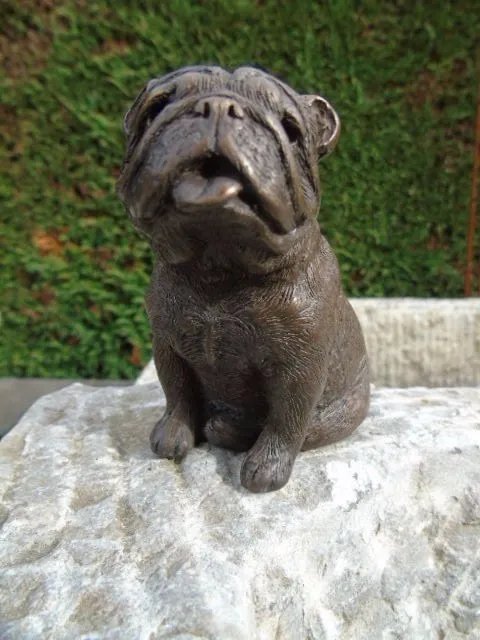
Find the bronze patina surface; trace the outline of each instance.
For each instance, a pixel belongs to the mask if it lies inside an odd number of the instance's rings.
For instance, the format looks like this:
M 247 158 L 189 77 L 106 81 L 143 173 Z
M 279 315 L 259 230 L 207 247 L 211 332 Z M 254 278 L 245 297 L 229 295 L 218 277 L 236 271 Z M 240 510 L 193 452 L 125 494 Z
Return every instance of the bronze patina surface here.
M 321 194 L 316 164 L 334 148 L 340 132 L 339 117 L 323 97 L 298 94 L 282 82 L 257 68 L 241 67 L 231 73 L 213 65 L 184 68 L 148 82 L 125 117 L 127 151 L 118 184 L 119 193 L 135 226 L 148 236 L 157 258 L 146 303 L 153 331 L 153 351 L 157 372 L 167 398 L 167 410 L 151 432 L 151 447 L 160 456 L 180 461 L 194 445 L 206 440 L 215 445 L 237 451 L 247 451 L 241 471 L 241 483 L 252 492 L 276 490 L 287 482 L 299 450 L 318 447 L 347 437 L 365 418 L 369 403 L 369 372 L 365 346 L 359 323 L 342 290 L 337 261 L 316 220 Z

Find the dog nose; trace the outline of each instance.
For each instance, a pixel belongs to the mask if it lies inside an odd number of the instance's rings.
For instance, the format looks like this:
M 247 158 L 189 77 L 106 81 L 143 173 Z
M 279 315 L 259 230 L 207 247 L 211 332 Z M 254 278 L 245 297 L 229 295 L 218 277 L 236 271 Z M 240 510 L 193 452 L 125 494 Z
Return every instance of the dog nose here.
M 195 112 L 206 119 L 226 116 L 235 119 L 243 119 L 244 115 L 242 107 L 233 99 L 226 97 L 207 97 L 198 101 L 195 107 Z

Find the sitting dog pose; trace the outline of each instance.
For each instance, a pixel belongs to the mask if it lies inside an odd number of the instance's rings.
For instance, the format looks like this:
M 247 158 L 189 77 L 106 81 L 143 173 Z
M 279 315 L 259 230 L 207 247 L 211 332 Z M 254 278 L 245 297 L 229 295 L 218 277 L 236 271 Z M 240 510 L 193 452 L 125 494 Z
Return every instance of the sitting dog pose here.
M 357 319 L 342 290 L 338 263 L 316 220 L 320 197 L 317 162 L 334 148 L 340 132 L 339 117 L 323 97 L 298 94 L 282 82 L 257 68 L 241 67 L 231 73 L 215 66 L 187 67 L 148 82 L 125 117 L 127 151 L 118 184 L 119 193 L 135 226 L 148 236 L 157 260 L 146 302 L 154 337 L 153 350 L 155 365 L 167 399 L 167 410 L 151 432 L 151 447 L 158 456 L 180 461 L 195 444 L 205 441 L 235 451 L 247 451 L 241 470 L 241 484 L 255 493 L 279 489 L 287 482 L 299 450 L 318 447 L 346 437 L 365 419 L 369 404 L 369 370 L 363 336 Z

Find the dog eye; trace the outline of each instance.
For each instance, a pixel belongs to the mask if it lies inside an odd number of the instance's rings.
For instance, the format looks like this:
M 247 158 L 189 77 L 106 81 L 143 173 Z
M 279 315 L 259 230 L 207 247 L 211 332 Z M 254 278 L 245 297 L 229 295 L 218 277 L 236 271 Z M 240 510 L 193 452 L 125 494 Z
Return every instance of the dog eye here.
M 284 114 L 281 123 L 291 144 L 295 144 L 301 138 L 302 134 L 299 124 L 295 120 L 290 114 Z
M 145 123 L 147 128 L 150 126 L 157 117 L 164 109 L 168 105 L 170 96 L 163 96 L 158 99 L 149 107 L 147 111 Z

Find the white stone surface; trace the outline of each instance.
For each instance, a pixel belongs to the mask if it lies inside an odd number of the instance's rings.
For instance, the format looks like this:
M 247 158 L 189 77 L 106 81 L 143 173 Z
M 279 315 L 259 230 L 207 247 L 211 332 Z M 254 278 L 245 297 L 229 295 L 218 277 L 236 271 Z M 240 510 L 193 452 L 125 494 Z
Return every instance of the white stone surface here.
M 480 386 L 480 298 L 456 299 L 443 299 L 384 298 L 380 299 L 351 299 L 362 326 L 371 363 L 373 382 L 379 386 L 406 387 L 421 385 L 433 387 L 448 386 Z
M 445 389 L 375 390 L 370 416 L 349 440 L 319 450 L 300 454 L 288 485 L 279 492 L 261 495 L 250 494 L 239 485 L 240 456 L 205 446 L 193 451 L 181 466 L 154 458 L 148 447 L 148 432 L 159 414 L 160 391 L 157 384 L 97 389 L 75 385 L 38 401 L 0 445 L 0 637 L 10 639 L 115 639 L 312 640 L 480 639 L 480 389 Z
M 153 360 L 150 360 L 139 376 L 137 378 L 135 384 L 148 384 L 154 382 L 158 382 L 158 378 Z
M 432 387 L 453 386 L 480 386 L 480 298 L 458 299 L 371 298 L 350 299 L 362 326 L 370 359 L 373 381 L 377 386 L 399 387 L 422 386 Z M 151 361 L 138 379 L 138 383 L 149 382 L 158 379 Z

